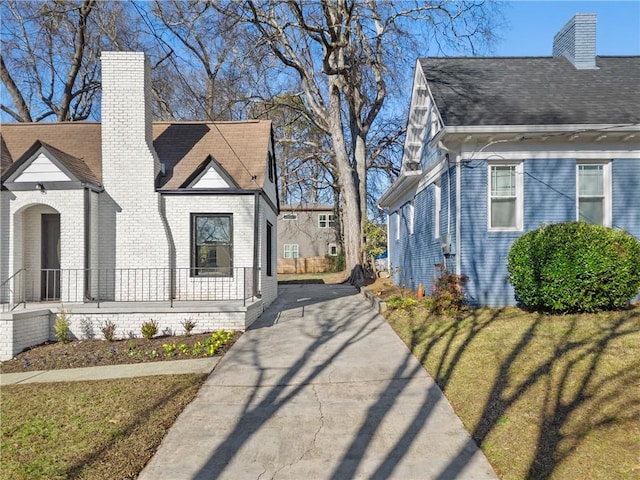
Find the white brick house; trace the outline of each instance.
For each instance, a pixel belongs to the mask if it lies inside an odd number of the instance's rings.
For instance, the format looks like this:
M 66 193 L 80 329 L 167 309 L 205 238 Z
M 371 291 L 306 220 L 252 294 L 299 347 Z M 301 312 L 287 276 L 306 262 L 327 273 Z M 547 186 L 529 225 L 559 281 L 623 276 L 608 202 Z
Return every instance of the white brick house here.
M 271 128 L 269 121 L 155 123 L 151 122 L 149 66 L 142 52 L 102 52 L 102 122 L 4 124 L 0 133 L 2 158 L 0 204 L 0 299 L 5 311 L 0 317 L 0 360 L 19 352 L 12 339 L 25 335 L 17 331 L 48 308 L 50 321 L 61 304 L 71 310 L 75 335 L 80 337 L 80 322 L 118 321 L 122 335 L 137 331 L 143 319 L 158 319 L 161 329 L 178 330 L 182 318 L 199 318 L 199 329 L 245 328 L 277 297 L 276 258 L 276 221 L 279 210 Z M 41 301 L 54 301 L 44 307 Z

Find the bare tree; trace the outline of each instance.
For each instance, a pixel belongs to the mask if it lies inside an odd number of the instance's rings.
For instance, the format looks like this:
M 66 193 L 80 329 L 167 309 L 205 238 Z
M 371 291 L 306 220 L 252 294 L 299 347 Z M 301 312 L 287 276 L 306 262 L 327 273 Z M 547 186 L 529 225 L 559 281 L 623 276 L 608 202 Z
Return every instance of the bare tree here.
M 7 0 L 0 6 L 3 19 L 2 36 L 3 51 L 0 63 L 0 78 L 12 104 L 1 103 L 0 109 L 17 121 L 26 122 L 43 120 L 53 116 L 59 121 L 80 120 L 89 118 L 99 85 L 98 77 L 99 73 L 98 66 L 99 44 L 97 35 L 88 27 L 90 17 L 96 6 L 96 0 L 66 1 L 25 1 Z M 86 61 L 88 57 L 93 61 Z
M 439 42 L 465 43 L 473 50 L 474 41 L 491 39 L 491 18 L 487 13 L 489 3 L 457 1 L 402 2 L 367 0 L 321 0 L 317 2 L 269 0 L 248 0 L 240 4 L 216 5 L 219 10 L 236 19 L 253 25 L 263 41 L 286 68 L 297 77 L 302 87 L 307 108 L 314 114 L 309 118 L 317 127 L 331 136 L 336 177 L 340 187 L 346 266 L 354 283 L 362 281 L 363 242 L 367 197 L 367 158 L 369 133 L 383 107 L 394 60 L 408 55 L 406 48 L 412 27 L 416 32 L 416 22 L 421 22 L 418 30 L 424 38 L 432 38 Z M 417 55 L 411 54 L 412 62 Z

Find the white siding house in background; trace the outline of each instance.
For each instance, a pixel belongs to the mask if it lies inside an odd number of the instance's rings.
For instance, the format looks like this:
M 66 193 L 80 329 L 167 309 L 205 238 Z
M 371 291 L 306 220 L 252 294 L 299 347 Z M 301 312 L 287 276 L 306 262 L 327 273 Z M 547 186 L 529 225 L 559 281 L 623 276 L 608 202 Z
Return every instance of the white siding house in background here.
M 9 358 L 33 341 L 37 343 L 48 339 L 49 326 L 37 330 L 47 338 L 22 339 L 25 329 L 37 318 L 51 322 L 62 303 L 71 313 L 73 334 L 81 336 L 80 319 L 97 325 L 106 319 L 117 322 L 119 335 L 138 332 L 143 321 L 154 318 L 163 330 L 181 331 L 180 322 L 187 318 L 197 319 L 199 330 L 246 329 L 277 296 L 276 259 L 276 228 L 279 209 L 270 121 L 218 122 L 152 122 L 149 105 L 151 89 L 147 60 L 141 52 L 102 52 L 102 123 L 3 124 L 1 133 L 2 167 L 0 202 L 0 302 L 4 310 L 0 317 L 0 359 Z
M 475 305 L 503 306 L 518 303 L 508 279 L 507 256 L 512 243 L 524 233 L 545 224 L 580 220 L 623 229 L 640 239 L 640 56 L 610 57 L 595 56 L 595 14 L 578 14 L 554 37 L 553 57 L 483 58 L 426 58 L 417 60 L 401 174 L 378 203 L 389 215 L 389 260 L 396 283 L 416 289 L 421 282 L 429 291 L 443 264 L 450 273 L 467 276 L 466 300 Z

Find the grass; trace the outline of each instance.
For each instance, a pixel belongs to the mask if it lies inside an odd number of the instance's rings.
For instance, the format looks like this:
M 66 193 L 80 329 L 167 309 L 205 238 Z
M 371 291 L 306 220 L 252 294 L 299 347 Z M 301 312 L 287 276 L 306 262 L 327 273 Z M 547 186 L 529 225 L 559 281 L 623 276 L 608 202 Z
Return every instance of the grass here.
M 2 387 L 0 422 L 2 436 L 0 450 L 0 479 L 77 479 L 135 478 L 154 453 L 166 432 L 186 405 L 194 398 L 207 375 L 176 375 L 87 382 L 10 385 Z
M 314 283 L 321 284 L 333 284 L 342 283 L 347 277 L 346 272 L 323 272 L 321 273 L 288 274 L 278 274 L 278 284 L 285 284 Z
M 556 316 L 525 312 L 516 308 L 470 310 L 454 318 L 433 316 L 426 307 L 429 301 L 419 301 L 416 308 L 392 310 L 385 313 L 390 324 L 441 387 L 468 430 L 502 479 L 631 479 L 640 476 L 640 305 L 625 311 L 596 314 Z

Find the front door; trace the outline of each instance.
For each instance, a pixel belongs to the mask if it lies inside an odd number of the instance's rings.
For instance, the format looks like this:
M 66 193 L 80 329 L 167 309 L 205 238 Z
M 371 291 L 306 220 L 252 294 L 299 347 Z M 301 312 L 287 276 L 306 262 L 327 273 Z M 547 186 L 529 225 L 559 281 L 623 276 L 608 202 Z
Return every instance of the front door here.
M 58 300 L 60 297 L 60 214 L 42 214 L 42 226 L 41 230 L 42 234 L 41 243 L 42 247 L 41 262 L 41 300 Z

